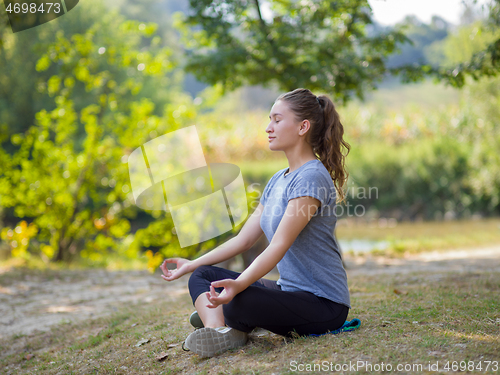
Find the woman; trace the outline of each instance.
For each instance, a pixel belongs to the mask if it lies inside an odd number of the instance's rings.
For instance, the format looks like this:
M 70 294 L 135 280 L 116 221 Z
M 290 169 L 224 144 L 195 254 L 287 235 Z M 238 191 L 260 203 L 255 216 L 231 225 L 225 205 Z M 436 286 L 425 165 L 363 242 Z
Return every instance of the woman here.
M 236 236 L 210 252 L 193 261 L 179 258 L 166 259 L 161 267 L 164 279 L 170 281 L 190 272 L 189 288 L 192 299 L 204 326 L 189 335 L 185 343 L 186 347 L 203 357 L 209 357 L 224 350 L 245 345 L 248 333 L 258 326 L 283 336 L 321 334 L 340 328 L 346 320 L 350 306 L 347 278 L 333 233 L 336 225 L 335 204 L 345 199 L 343 188 L 348 176 L 344 163 L 351 146 L 343 140 L 343 127 L 332 101 L 325 95 L 316 96 L 308 89 L 297 89 L 278 97 L 271 110 L 269 124 L 265 130 L 269 135 L 269 148 L 274 151 L 284 151 L 290 168 L 279 170 L 266 185 L 259 205 Z M 263 233 L 271 243 L 243 273 L 239 273 L 212 266 L 246 251 L 260 238 Z M 280 274 L 279 281 L 263 279 L 276 265 Z M 167 263 L 176 263 L 176 270 L 167 270 Z M 348 151 L 343 155 L 343 146 Z

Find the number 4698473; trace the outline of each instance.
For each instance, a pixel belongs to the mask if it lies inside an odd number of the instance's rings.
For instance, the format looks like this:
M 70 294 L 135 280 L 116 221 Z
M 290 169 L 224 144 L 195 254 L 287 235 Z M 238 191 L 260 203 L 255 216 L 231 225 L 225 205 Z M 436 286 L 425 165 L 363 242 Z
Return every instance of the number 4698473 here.
M 41 2 L 39 7 L 37 3 L 21 3 L 23 4 L 15 3 L 16 4 L 9 3 L 6 9 L 8 13 L 50 13 L 52 9 L 53 13 L 60 13 L 61 9 L 60 7 L 60 3 L 45 3 Z M 43 8 L 45 4 L 47 8 Z
M 494 372 L 498 371 L 499 366 L 498 365 L 498 361 L 481 361 L 477 362 L 471 361 L 459 361 L 461 362 L 456 361 L 450 362 L 449 361 L 445 363 L 444 368 L 445 371 L 451 371 L 455 372 L 460 371 L 494 371 Z

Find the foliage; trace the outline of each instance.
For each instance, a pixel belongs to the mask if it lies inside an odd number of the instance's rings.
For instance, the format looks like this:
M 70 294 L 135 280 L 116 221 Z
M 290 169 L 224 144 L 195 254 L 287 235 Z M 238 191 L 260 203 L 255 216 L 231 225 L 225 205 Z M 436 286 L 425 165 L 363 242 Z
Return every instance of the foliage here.
M 428 76 L 431 76 L 452 86 L 460 88 L 466 84 L 468 76 L 476 81 L 483 77 L 497 77 L 500 71 L 500 35 L 498 32 L 500 24 L 500 0 L 492 0 L 489 6 L 489 15 L 488 20 L 481 25 L 477 31 L 490 31 L 496 35 L 495 39 L 489 43 L 485 48 L 472 54 L 467 60 L 450 67 L 445 66 L 437 67 L 430 65 L 411 64 L 390 69 L 391 74 L 401 75 L 403 82 L 416 82 L 421 80 Z
M 165 46 L 155 34 L 156 24 L 124 20 L 116 11 L 106 13 L 100 2 L 93 1 L 71 12 L 76 19 L 86 12 L 85 6 L 96 16 L 94 23 L 85 26 L 82 33 L 64 32 L 56 27 L 52 43 L 42 38 L 37 51 L 43 52 L 33 66 L 40 75 L 46 73 L 45 80 L 39 76 L 37 86 L 53 105 L 36 113 L 36 122 L 24 132 L 1 133 L 0 143 L 15 145 L 13 155 L 0 147 L 0 158 L 3 168 L 0 177 L 0 201 L 5 215 L 22 219 L 14 228 L 22 228 L 24 220 L 37 230 L 26 247 L 15 249 L 20 240 L 9 236 L 15 229 L 6 228 L 4 232 L 12 253 L 28 259 L 35 254 L 47 261 L 73 260 L 82 257 L 85 264 L 104 267 L 119 257 L 130 259 L 142 258 L 152 271 L 165 256 L 193 257 L 210 249 L 234 234 L 229 232 L 200 244 L 181 249 L 176 239 L 171 216 L 161 211 L 141 211 L 135 206 L 128 182 L 127 157 L 133 150 L 149 140 L 167 132 L 192 124 L 196 116 L 202 143 L 208 151 L 221 149 L 215 142 L 210 143 L 213 130 L 219 127 L 220 121 L 209 113 L 222 92 L 219 86 L 207 89 L 194 100 L 180 90 L 179 83 L 182 75 L 177 66 L 175 51 Z M 168 92 L 166 104 L 159 109 L 155 100 L 146 98 L 152 83 L 155 92 Z M 25 41 L 11 37 L 9 44 L 12 51 L 18 51 Z M 139 215 L 141 219 L 130 222 Z M 141 255 L 144 248 L 150 250 Z
M 122 241 L 130 231 L 129 218 L 137 215 L 137 209 L 132 206 L 128 183 L 127 154 L 151 138 L 183 126 L 194 116 L 194 105 L 189 97 L 177 91 L 174 99 L 166 106 L 162 117 L 153 115 L 154 103 L 139 96 L 145 77 L 163 77 L 174 68 L 170 49 L 159 47 L 159 40 L 154 37 L 155 25 L 123 20 L 116 12 L 103 12 L 102 18 L 83 33 L 66 37 L 62 31 L 56 32 L 56 41 L 47 47 L 35 66 L 40 71 L 50 71 L 52 75 L 43 87 L 46 93 L 54 99 L 54 110 L 41 110 L 36 115 L 36 123 L 25 132 L 12 135 L 10 141 L 19 149 L 11 156 L 2 150 L 0 156 L 4 168 L 0 177 L 0 198 L 2 207 L 13 207 L 15 216 L 22 218 L 30 218 L 39 231 L 35 236 L 39 246 L 32 246 L 31 252 L 37 253 L 42 248 L 46 256 L 56 261 L 67 260 L 78 253 L 96 263 L 104 263 L 111 250 L 132 257 L 139 255 L 140 246 L 128 247 L 131 241 Z M 163 232 L 163 244 L 175 248 L 179 247 L 172 240 L 171 231 Z M 97 6 L 99 3 L 87 3 L 80 8 Z M 83 89 L 87 93 L 84 101 L 79 94 Z M 143 47 L 144 40 L 150 40 L 148 47 Z
M 401 53 L 391 55 L 388 59 L 387 66 L 392 68 L 406 64 L 412 64 L 414 63 L 425 64 L 429 63 L 426 51 L 429 46 L 447 37 L 451 26 L 443 19 L 437 16 L 433 16 L 431 22 L 427 24 L 420 21 L 414 16 L 407 16 L 402 23 L 405 27 L 405 34 L 412 43 L 401 46 Z
M 8 242 L 12 249 L 12 256 L 17 258 L 28 259 L 29 255 L 27 249 L 31 238 L 36 235 L 38 229 L 36 225 L 32 223 L 28 225 L 26 221 L 21 221 L 19 225 L 13 230 L 9 228 L 3 228 L 0 233 L 0 237 L 4 240 Z M 46 247 L 42 249 L 42 254 L 49 253 L 49 256 L 53 254 L 50 254 L 51 248 L 47 249 Z
M 358 186 L 378 186 L 380 199 L 371 201 L 353 199 L 353 204 L 367 204 L 384 215 L 394 215 L 399 218 L 417 218 L 467 217 L 475 213 L 486 215 L 498 214 L 500 207 L 500 161 L 497 150 L 500 146 L 499 126 L 500 122 L 500 78 L 483 77 L 477 80 L 465 78 L 466 84 L 460 93 L 459 103 L 431 109 L 416 105 L 408 105 L 397 111 L 384 112 L 374 105 L 353 105 L 346 112 L 350 126 L 347 132 L 358 146 L 350 155 L 355 191 Z M 431 55 L 434 63 L 446 67 L 452 67 L 470 60 L 500 36 L 498 31 L 484 30 L 480 21 L 462 27 L 442 41 L 434 43 L 428 51 L 442 50 L 442 55 Z
M 430 82 L 413 88 L 412 97 L 423 96 L 431 101 L 410 103 L 403 99 L 397 102 L 387 100 L 388 91 L 396 98 L 402 97 L 401 90 L 384 90 L 377 92 L 370 103 L 353 102 L 338 109 L 346 131 L 346 137 L 353 147 L 347 161 L 350 176 L 348 187 L 349 204 L 353 206 L 360 204 L 376 216 L 393 217 L 401 220 L 418 219 L 433 219 L 470 217 L 476 213 L 487 216 L 497 214 L 499 209 L 498 199 L 500 186 L 498 152 L 499 137 L 498 126 L 500 122 L 498 86 L 498 79 L 475 83 L 471 83 L 458 94 L 450 88 L 433 86 Z M 255 148 L 245 139 L 265 140 L 264 129 L 267 113 L 255 111 L 246 115 L 233 115 L 233 110 L 239 108 L 239 101 L 235 100 L 232 106 L 222 105 L 229 121 L 221 124 L 221 128 L 214 143 L 230 145 L 229 149 L 240 150 L 241 158 L 234 162 L 241 167 L 247 184 L 258 183 L 252 187 L 262 191 L 269 178 L 280 169 L 287 167 L 287 162 L 280 153 L 269 151 L 266 143 Z M 247 134 L 245 138 L 233 136 L 243 131 Z M 375 188 L 369 199 L 369 188 Z M 231 158 L 238 157 L 236 151 Z
M 355 95 L 361 98 L 383 78 L 386 70 L 385 63 L 386 56 L 396 51 L 398 44 L 408 41 L 401 31 L 396 29 L 374 36 L 368 36 L 365 27 L 373 22 L 367 0 L 344 0 L 340 1 L 312 0 L 295 1 L 289 0 L 275 0 L 267 2 L 271 15 L 263 14 L 263 2 L 258 0 L 248 1 L 235 0 L 221 1 L 204 0 L 200 1 L 190 0 L 191 12 L 186 18 L 179 15 L 177 25 L 183 33 L 189 59 L 185 69 L 201 80 L 211 84 L 222 83 L 226 89 L 231 90 L 246 84 L 277 84 L 283 90 L 291 90 L 297 87 L 304 87 L 329 93 L 344 102 Z
M 423 54 L 414 61 L 398 61 L 396 52 L 410 48 L 406 41 L 418 48 L 446 35 L 445 25 L 437 19 L 426 29 L 411 24 L 411 19 L 404 25 L 368 35 L 366 26 L 372 26 L 371 12 L 366 0 L 347 1 L 305 0 L 301 1 L 275 0 L 269 2 L 265 13 L 263 3 L 258 0 L 202 1 L 191 0 L 191 14 L 184 17 L 179 14 L 177 26 L 183 34 L 188 56 L 187 71 L 193 73 L 199 79 L 210 84 L 222 83 L 226 89 L 232 90 L 246 84 L 276 84 L 283 90 L 288 91 L 298 87 L 307 87 L 313 90 L 329 93 L 344 104 L 353 96 L 361 98 L 388 74 L 401 76 L 403 83 L 416 82 L 430 76 L 456 87 L 464 87 L 466 77 L 497 76 L 500 66 L 500 41 L 498 37 L 472 56 L 469 60 L 450 67 L 430 65 Z M 482 25 L 482 29 L 498 30 L 500 9 L 500 0 L 495 0 L 491 3 L 489 20 Z
M 442 137 L 434 139 L 429 138 L 390 147 L 383 144 L 366 144 L 361 148 L 353 151 L 348 165 L 354 185 L 350 186 L 349 200 L 353 205 L 362 204 L 369 208 L 375 209 L 385 216 L 395 216 L 398 220 L 419 218 L 428 219 L 442 218 L 448 212 L 456 216 L 469 215 L 474 211 L 481 211 L 478 205 L 480 198 L 472 194 L 469 159 L 470 146 L 450 137 Z M 365 191 L 373 187 L 377 188 L 369 196 Z
M 431 47 L 427 50 L 427 57 L 434 66 L 440 66 L 448 68 L 454 68 L 457 64 L 464 63 L 471 59 L 474 55 L 483 51 L 500 36 L 500 32 L 497 30 L 484 29 L 484 21 L 476 21 L 469 25 L 462 26 L 454 33 L 452 33 L 442 40 L 434 42 Z
M 349 142 L 354 146 L 347 160 L 350 175 L 349 190 L 349 202 L 354 206 L 360 204 L 372 209 L 379 215 L 407 219 L 431 219 L 469 217 L 474 214 L 494 215 L 499 213 L 500 175 L 500 160 L 497 152 L 500 142 L 498 127 L 500 123 L 499 102 L 499 79 L 485 79 L 475 83 L 469 83 L 461 93 L 460 103 L 426 108 L 416 104 L 403 106 L 397 110 L 384 110 L 376 104 L 364 105 L 357 103 L 341 110 Z M 367 192 L 370 187 L 377 188 L 378 198 L 363 197 L 363 187 Z
M 135 205 L 128 183 L 127 155 L 138 146 L 166 132 L 196 123 L 208 162 L 231 162 L 241 166 L 249 193 L 249 213 L 255 208 L 256 190 L 262 190 L 271 176 L 286 165 L 277 153 L 269 152 L 265 135 L 267 111 L 241 111 L 243 98 L 233 96 L 235 109 L 230 112 L 221 99 L 224 89 L 281 76 L 276 69 L 288 69 L 308 87 L 328 81 L 328 60 L 302 61 L 301 57 L 328 52 L 328 38 L 342 38 L 324 33 L 317 43 L 300 44 L 300 54 L 289 47 L 317 21 L 331 22 L 343 30 L 345 50 L 333 55 L 337 64 L 351 63 L 345 57 L 365 50 L 369 39 L 364 33 L 365 19 L 361 2 L 338 3 L 338 7 L 301 10 L 291 7 L 291 16 L 279 15 L 285 2 L 273 2 L 275 15 L 272 22 L 263 17 L 272 38 L 259 28 L 260 20 L 251 3 L 230 2 L 235 8 L 217 8 L 219 18 L 204 20 L 214 29 L 188 31 L 189 17 L 182 26 L 186 36 L 204 37 L 189 44 L 190 48 L 203 48 L 193 51 L 192 58 L 200 54 L 199 68 L 221 47 L 227 55 L 215 65 L 207 65 L 206 74 L 216 77 L 231 73 L 232 78 L 205 91 L 193 100 L 179 89 L 182 77 L 176 52 L 155 35 L 156 25 L 142 22 L 126 21 L 115 12 L 104 11 L 99 2 L 87 0 L 72 12 L 75 25 L 62 28 L 53 21 L 31 41 L 25 32 L 1 38 L 0 57 L 7 66 L 0 79 L 8 84 L 0 98 L 1 115 L 0 150 L 0 214 L 14 216 L 19 221 L 2 231 L 2 239 L 8 243 L 13 256 L 25 259 L 36 253 L 46 261 L 67 260 L 80 256 L 93 265 L 105 266 L 113 256 L 142 260 L 153 271 L 165 256 L 193 257 L 214 247 L 234 234 L 230 232 L 195 246 L 180 250 L 170 215 L 160 211 L 139 211 Z M 430 110 L 414 105 L 395 111 L 383 110 L 377 105 L 351 102 L 352 106 L 340 108 L 348 139 L 355 146 L 348 158 L 351 187 L 378 187 L 378 198 L 371 200 L 350 196 L 350 203 L 361 203 L 382 215 L 413 219 L 498 213 L 500 192 L 500 158 L 497 151 L 500 144 L 500 85 L 498 79 L 481 79 L 476 82 L 464 77 L 465 86 L 460 104 Z M 472 59 L 498 38 L 497 31 L 486 31 L 482 23 L 465 26 L 428 50 L 439 69 L 451 69 Z M 355 62 L 350 69 L 338 71 L 336 88 L 345 100 L 358 89 L 364 90 L 377 79 L 378 69 L 372 66 L 363 74 Z M 2 98 L 10 97 L 19 99 L 19 111 L 13 112 Z M 312 82 L 306 70 L 321 67 L 323 76 Z M 342 18 L 346 7 L 356 8 L 358 19 Z M 240 64 L 232 64 L 229 57 L 239 53 L 247 58 Z M 242 35 L 255 43 L 243 53 L 238 47 L 245 45 Z M 219 37 L 227 38 L 235 48 L 215 44 Z M 386 44 L 374 53 L 381 59 L 390 48 Z M 237 20 L 228 16 L 238 9 L 246 9 Z M 15 127 L 18 114 L 26 127 Z M 272 50 L 268 43 L 279 43 L 280 48 Z M 265 58 L 266 64 L 256 65 L 260 58 Z M 431 55 L 432 50 L 444 51 L 439 55 Z M 300 26 L 289 31 L 294 21 Z M 289 75 L 285 83 L 294 86 Z M 37 96 L 25 96 L 33 89 Z
M 57 52 L 53 49 L 50 54 L 46 54 L 49 46 L 57 44 L 58 35 L 63 35 L 69 42 L 74 34 L 83 34 L 92 27 L 97 28 L 102 21 L 104 28 L 108 28 L 110 15 L 118 16 L 117 10 L 109 11 L 103 1 L 90 0 L 82 2 L 67 15 L 34 28 L 13 34 L 9 25 L 0 24 L 0 38 L 3 42 L 0 46 L 0 65 L 4 68 L 0 72 L 0 129 L 10 135 L 1 145 L 10 155 L 18 148 L 9 142 L 11 134 L 24 132 L 34 123 L 36 113 L 43 109 L 49 111 L 56 107 L 52 90 L 59 83 L 54 79 L 50 80 L 52 76 L 60 74 L 62 66 L 53 64 L 47 69 L 40 69 L 48 64 L 48 59 L 53 59 Z M 115 81 L 134 81 L 141 86 L 141 91 L 122 95 L 123 100 L 146 98 L 155 104 L 153 113 L 158 116 L 162 115 L 163 107 L 174 99 L 183 78 L 179 69 L 172 69 L 178 62 L 180 51 L 174 38 L 162 39 L 156 33 L 157 26 L 146 22 L 139 22 L 145 28 L 134 35 L 129 35 L 133 40 L 137 50 L 149 50 L 151 44 L 158 50 L 162 47 L 169 47 L 164 52 L 168 57 L 163 76 L 144 74 L 138 71 L 134 67 L 129 70 L 105 62 L 104 56 L 115 53 L 112 49 L 123 49 L 125 44 L 119 37 L 115 41 L 101 34 L 95 42 L 102 43 L 98 48 L 106 46 L 108 50 L 102 55 L 96 53 L 91 56 L 100 57 L 93 64 L 101 65 L 99 69 L 109 70 Z M 72 90 L 75 109 L 79 112 L 85 107 L 95 102 L 95 93 L 91 90 L 87 90 L 85 85 L 77 79 Z M 117 34 L 118 30 L 110 30 L 109 36 Z M 83 129 L 78 129 L 78 136 L 83 135 Z M 154 64 L 148 64 L 148 69 L 154 68 Z M 39 62 L 40 57 L 45 54 L 45 59 Z M 52 85 L 49 89 L 48 84 Z

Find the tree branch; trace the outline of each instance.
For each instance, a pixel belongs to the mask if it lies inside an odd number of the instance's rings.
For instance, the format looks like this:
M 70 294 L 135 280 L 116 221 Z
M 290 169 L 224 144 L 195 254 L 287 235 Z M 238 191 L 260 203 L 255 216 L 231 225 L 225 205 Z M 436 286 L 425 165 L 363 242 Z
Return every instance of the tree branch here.
M 269 31 L 268 26 L 263 18 L 261 13 L 260 8 L 259 0 L 254 0 L 254 3 L 256 7 L 259 19 L 259 21 L 265 34 L 265 38 L 268 42 L 273 50 L 273 55 L 276 48 L 274 42 L 270 36 L 270 32 Z

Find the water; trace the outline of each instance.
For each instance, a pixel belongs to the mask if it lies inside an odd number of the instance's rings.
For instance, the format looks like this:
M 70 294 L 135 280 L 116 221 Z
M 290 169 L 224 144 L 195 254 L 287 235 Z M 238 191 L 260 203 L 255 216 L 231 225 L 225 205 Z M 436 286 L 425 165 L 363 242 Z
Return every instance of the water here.
M 355 239 L 353 240 L 338 240 L 338 242 L 342 252 L 347 252 L 352 251 L 356 253 L 363 253 L 370 252 L 374 250 L 385 250 L 389 245 L 388 241 L 360 240 Z

